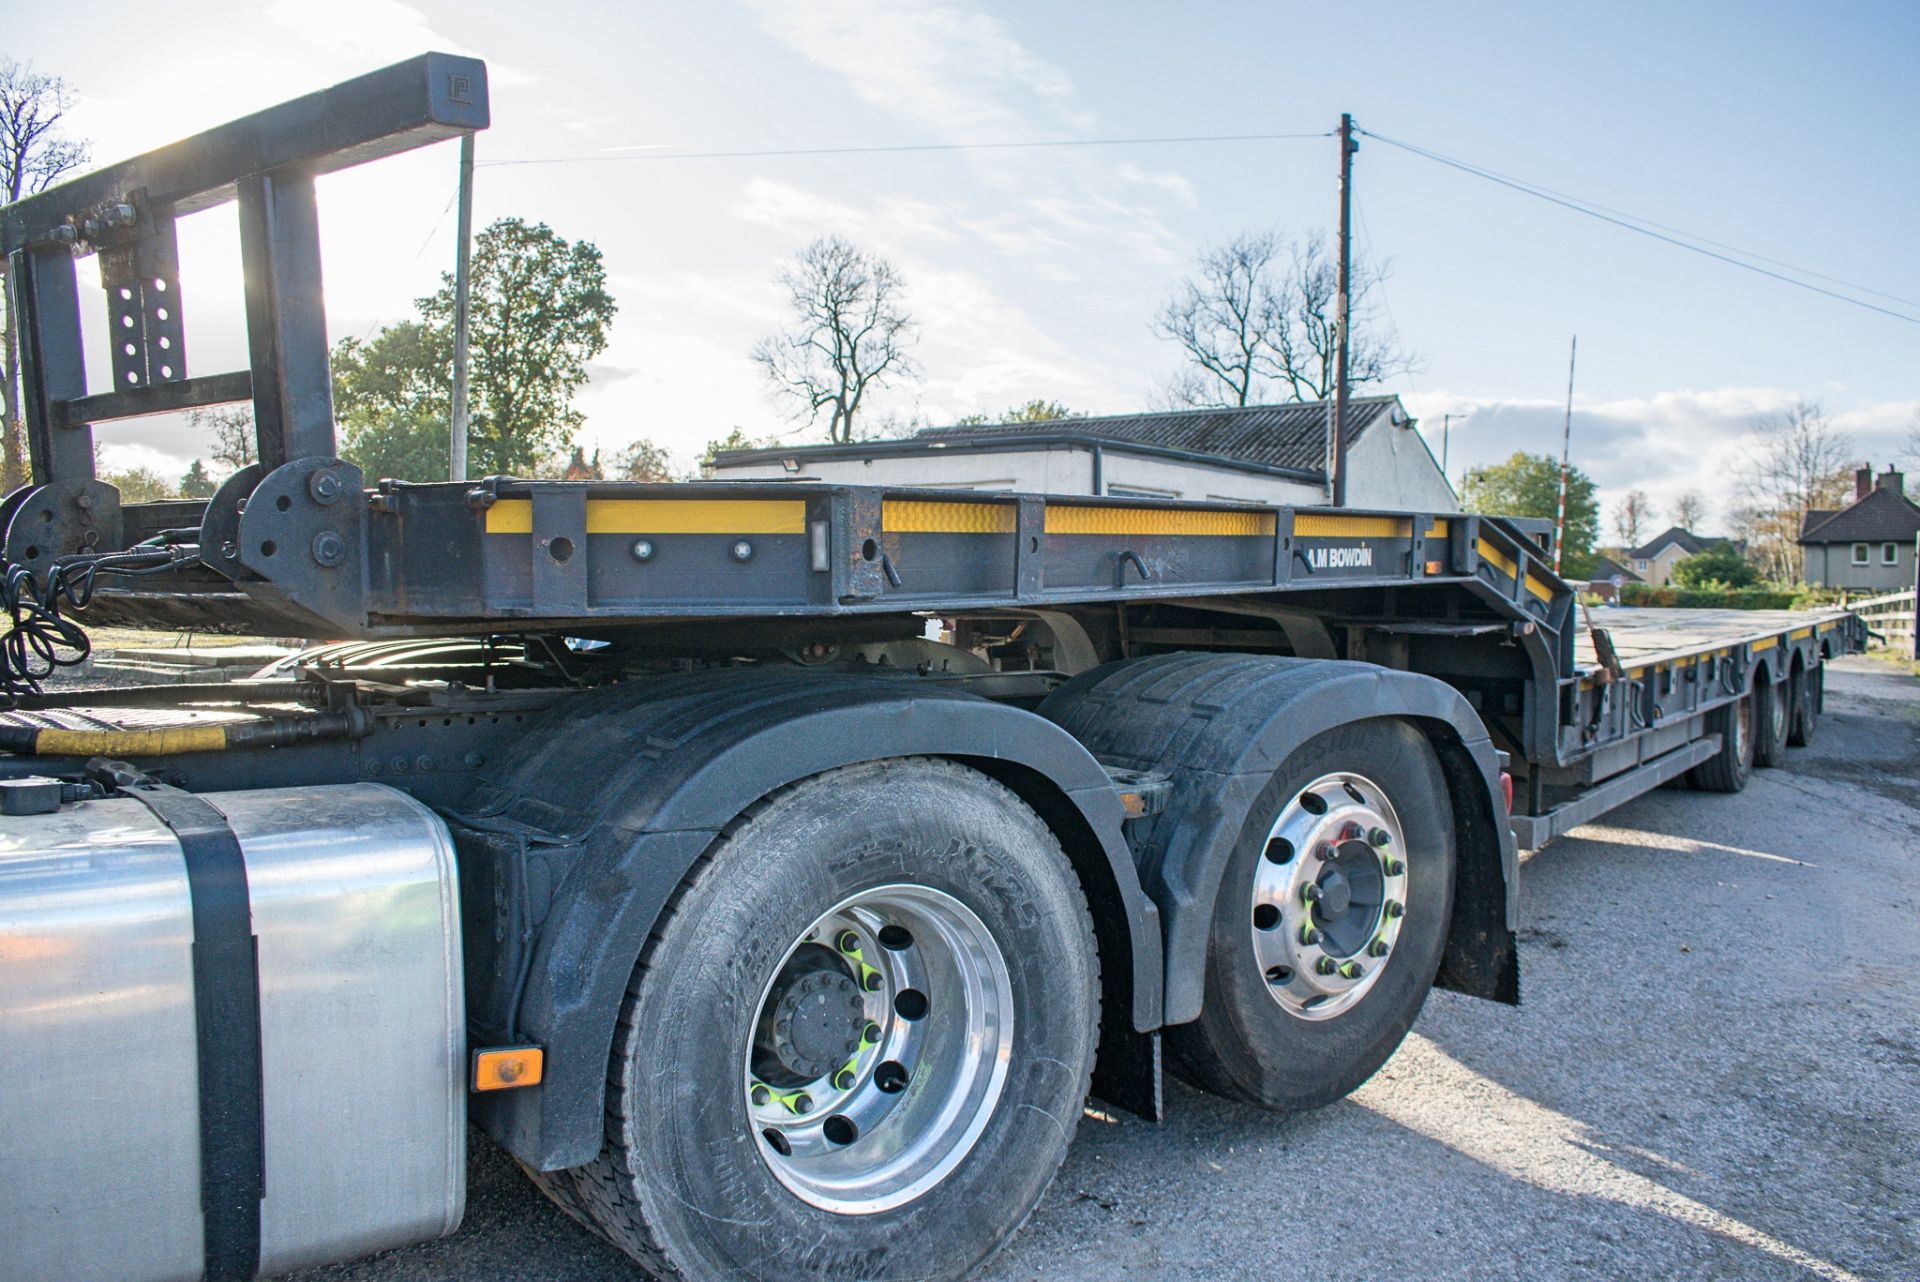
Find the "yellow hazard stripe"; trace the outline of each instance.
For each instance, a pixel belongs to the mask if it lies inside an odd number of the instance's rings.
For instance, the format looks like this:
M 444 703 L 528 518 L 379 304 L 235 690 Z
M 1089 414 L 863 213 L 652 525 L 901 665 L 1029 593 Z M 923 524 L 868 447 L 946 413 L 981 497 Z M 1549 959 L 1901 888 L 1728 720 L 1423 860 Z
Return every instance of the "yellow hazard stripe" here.
M 1754 641 L 1750 646 L 1755 652 L 1773 648 L 1778 644 L 1778 638 L 1774 637 L 1769 637 Z
M 703 499 L 695 500 L 603 499 L 588 501 L 586 523 L 588 534 L 799 534 L 805 531 L 805 502 L 798 500 Z M 530 534 L 533 530 L 532 502 L 528 499 L 502 499 L 486 511 L 486 531 L 491 534 Z
M 1411 520 L 1406 518 L 1330 515 L 1314 513 L 1296 514 L 1293 533 L 1298 537 L 1395 538 L 1409 538 L 1411 534 Z
M 1519 571 L 1517 563 L 1484 538 L 1480 538 L 1477 545 L 1479 553 L 1483 560 L 1497 567 L 1509 578 L 1517 578 Z M 1552 601 L 1553 587 L 1545 580 L 1529 572 L 1526 576 L 1525 590 L 1543 602 Z
M 89 731 L 48 728 L 39 730 L 33 743 L 36 754 L 85 756 L 106 755 L 144 756 L 151 755 L 169 755 L 200 751 L 219 751 L 226 747 L 225 729 L 218 724 L 136 730 Z
M 1200 536 L 1273 536 L 1276 527 L 1274 513 L 1254 510 L 1218 510 L 1210 511 L 1088 506 L 1048 505 L 1045 510 L 1045 532 L 1050 535 L 1177 535 Z
M 1017 526 L 1017 512 L 1014 504 L 889 499 L 884 501 L 882 519 L 884 529 L 890 533 L 1013 533 Z
M 1810 628 L 1801 628 L 1789 634 L 1789 640 L 1798 640 L 1803 639 L 1813 634 L 1816 629 Z
M 1446 538 L 1450 531 L 1450 521 L 1443 519 L 1433 519 L 1429 525 L 1425 537 L 1429 539 L 1439 539 Z

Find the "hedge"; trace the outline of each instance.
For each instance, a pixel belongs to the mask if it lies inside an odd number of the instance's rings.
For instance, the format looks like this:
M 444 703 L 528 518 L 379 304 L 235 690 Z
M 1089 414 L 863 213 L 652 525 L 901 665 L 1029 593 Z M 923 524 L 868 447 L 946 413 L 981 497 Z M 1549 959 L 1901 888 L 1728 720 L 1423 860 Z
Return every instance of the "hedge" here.
M 1627 583 L 1619 591 L 1620 604 L 1627 606 L 1764 610 L 1805 609 L 1828 603 L 1824 598 L 1838 596 L 1820 589 L 1761 587 L 1733 589 L 1655 587 L 1647 584 Z

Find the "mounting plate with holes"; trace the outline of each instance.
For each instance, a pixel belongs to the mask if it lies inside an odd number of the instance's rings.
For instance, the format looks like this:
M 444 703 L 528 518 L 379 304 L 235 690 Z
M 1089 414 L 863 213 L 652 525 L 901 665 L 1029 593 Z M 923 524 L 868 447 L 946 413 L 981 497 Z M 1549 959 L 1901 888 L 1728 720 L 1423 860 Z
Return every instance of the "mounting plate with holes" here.
M 14 509 L 6 527 L 5 558 L 10 563 L 23 565 L 43 581 L 55 557 L 90 551 L 117 551 L 123 547 L 123 524 L 118 491 L 112 485 L 93 479 L 69 479 L 34 488 L 22 498 L 9 497 L 8 504 Z
M 241 563 L 239 556 L 241 514 L 266 471 L 260 463 L 253 463 L 242 468 L 226 479 L 209 501 L 201 519 L 200 561 L 211 569 L 229 578 L 252 577 Z
M 365 626 L 365 556 L 367 508 L 360 468 L 335 458 L 312 457 L 294 460 L 262 476 L 239 510 L 237 538 L 233 539 L 239 565 L 259 578 L 257 583 L 238 575 L 237 580 L 258 596 L 289 599 L 346 631 Z M 228 486 L 239 487 L 244 470 L 216 495 L 216 501 L 228 497 Z M 232 574 L 232 560 L 224 560 L 214 568 Z

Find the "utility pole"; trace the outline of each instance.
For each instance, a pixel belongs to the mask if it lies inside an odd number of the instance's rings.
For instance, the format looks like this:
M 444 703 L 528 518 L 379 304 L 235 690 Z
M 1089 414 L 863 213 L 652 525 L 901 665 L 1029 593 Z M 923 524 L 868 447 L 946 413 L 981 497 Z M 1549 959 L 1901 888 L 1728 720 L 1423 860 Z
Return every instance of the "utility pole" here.
M 1347 490 L 1347 447 L 1344 430 L 1349 390 L 1351 228 L 1351 192 L 1352 158 L 1358 147 L 1350 113 L 1342 113 L 1339 131 L 1341 155 L 1339 189 L 1336 315 L 1335 387 L 1331 451 L 1332 459 L 1332 501 L 1334 506 L 1345 506 Z
M 463 135 L 460 149 L 455 290 L 454 347 L 450 454 L 450 480 L 457 481 L 467 480 L 468 462 L 469 391 L 468 386 L 470 278 L 470 252 L 474 166 L 474 135 L 470 132 Z
M 1443 477 L 1448 477 L 1448 455 L 1450 435 L 1450 425 L 1451 413 L 1443 414 L 1443 449 L 1441 462 L 1442 466 Z
M 1558 509 L 1555 531 L 1554 570 L 1557 575 L 1561 572 L 1565 537 L 1566 515 L 1570 462 L 1571 415 L 1574 385 L 1575 360 L 1577 356 L 1577 335 L 1573 335 L 1570 349 L 1568 390 L 1563 435 L 1563 451 L 1559 486 Z

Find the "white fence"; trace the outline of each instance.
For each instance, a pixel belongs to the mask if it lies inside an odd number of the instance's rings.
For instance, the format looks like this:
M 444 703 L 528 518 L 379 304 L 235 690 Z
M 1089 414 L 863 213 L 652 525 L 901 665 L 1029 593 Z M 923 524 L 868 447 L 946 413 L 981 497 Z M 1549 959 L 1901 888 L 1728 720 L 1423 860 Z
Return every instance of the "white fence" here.
M 1920 608 L 1915 589 L 1845 603 L 1858 613 L 1875 635 L 1870 639 L 1870 646 L 1883 646 L 1907 657 L 1920 658 L 1920 646 L 1916 625 L 1920 620 Z

